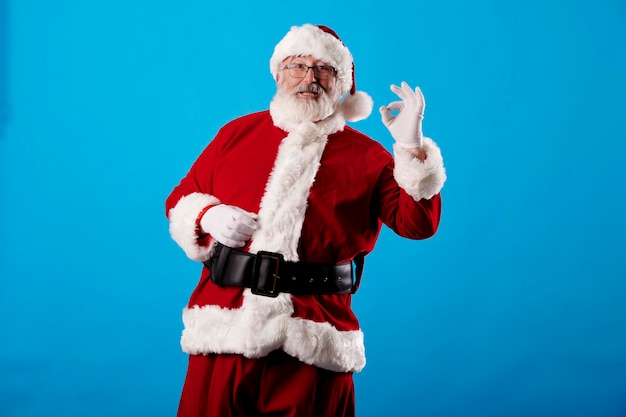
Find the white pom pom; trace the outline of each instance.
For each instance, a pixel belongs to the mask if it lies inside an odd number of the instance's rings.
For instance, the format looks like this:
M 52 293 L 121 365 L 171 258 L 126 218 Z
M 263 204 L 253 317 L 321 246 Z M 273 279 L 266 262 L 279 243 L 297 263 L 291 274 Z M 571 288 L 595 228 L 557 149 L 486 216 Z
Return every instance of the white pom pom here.
M 367 93 L 358 91 L 353 95 L 349 95 L 345 97 L 339 106 L 341 112 L 345 120 L 352 122 L 354 122 L 365 119 L 371 114 L 373 107 L 373 100 Z

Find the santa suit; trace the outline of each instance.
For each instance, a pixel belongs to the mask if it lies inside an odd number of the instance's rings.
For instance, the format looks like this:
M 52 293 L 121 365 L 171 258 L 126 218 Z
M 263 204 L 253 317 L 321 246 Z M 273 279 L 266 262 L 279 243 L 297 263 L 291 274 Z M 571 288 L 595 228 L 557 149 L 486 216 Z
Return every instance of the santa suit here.
M 281 253 L 287 261 L 301 261 L 311 263 L 340 263 L 353 260 L 372 251 L 383 223 L 401 236 L 413 239 L 423 239 L 432 236 L 438 227 L 441 205 L 439 192 L 446 177 L 439 148 L 431 139 L 423 138 L 428 157 L 423 163 L 395 144 L 395 159 L 381 145 L 346 125 L 340 113 L 318 123 L 304 123 L 287 131 L 277 127 L 268 110 L 234 120 L 222 128 L 167 199 L 166 206 L 171 235 L 191 259 L 202 262 L 212 257 L 216 242 L 209 236 L 199 235 L 197 220 L 207 207 L 220 203 L 236 206 L 258 215 L 258 228 L 244 250 L 253 253 L 261 250 Z M 283 292 L 275 298 L 252 294 L 247 288 L 218 286 L 210 280 L 210 271 L 203 266 L 200 280 L 183 313 L 184 329 L 181 342 L 184 351 L 192 355 L 215 353 L 239 354 L 249 358 L 259 358 L 279 349 L 304 363 L 335 372 L 359 372 L 365 365 L 363 335 L 351 307 L 351 294 L 329 295 L 294 295 Z

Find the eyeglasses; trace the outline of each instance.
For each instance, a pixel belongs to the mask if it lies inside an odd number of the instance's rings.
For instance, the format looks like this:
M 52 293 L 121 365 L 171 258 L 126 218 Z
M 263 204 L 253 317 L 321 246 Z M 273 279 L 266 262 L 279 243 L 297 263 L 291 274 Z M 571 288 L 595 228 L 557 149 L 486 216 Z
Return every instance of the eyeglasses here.
M 335 74 L 336 70 L 332 66 L 324 65 L 308 66 L 304 64 L 300 63 L 286 65 L 283 69 L 288 69 L 291 77 L 298 78 L 304 78 L 307 74 L 310 69 L 313 69 L 315 78 L 322 80 L 323 79 L 329 79 Z

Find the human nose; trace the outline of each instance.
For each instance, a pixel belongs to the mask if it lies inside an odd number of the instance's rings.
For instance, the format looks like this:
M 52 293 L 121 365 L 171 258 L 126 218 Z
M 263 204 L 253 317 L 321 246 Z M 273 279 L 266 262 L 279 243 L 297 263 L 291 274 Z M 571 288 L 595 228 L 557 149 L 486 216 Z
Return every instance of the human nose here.
M 315 81 L 317 78 L 315 74 L 315 70 L 314 67 L 307 67 L 307 71 L 305 75 L 305 80 L 310 81 Z

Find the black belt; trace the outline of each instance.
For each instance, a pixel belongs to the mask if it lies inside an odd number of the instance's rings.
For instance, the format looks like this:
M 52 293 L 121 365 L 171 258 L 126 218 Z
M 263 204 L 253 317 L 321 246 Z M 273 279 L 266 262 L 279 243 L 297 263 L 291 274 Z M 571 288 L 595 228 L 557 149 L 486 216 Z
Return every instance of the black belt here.
M 356 289 L 353 271 L 352 262 L 340 264 L 315 264 L 300 262 L 286 262 L 281 254 L 270 252 L 260 251 L 256 254 L 249 253 L 230 248 L 218 243 L 214 255 L 209 260 L 204 262 L 205 266 L 210 269 L 210 276 L 213 282 L 221 286 L 228 285 L 251 288 L 252 293 L 266 296 L 275 297 L 281 292 L 296 294 L 340 294 L 351 293 Z

